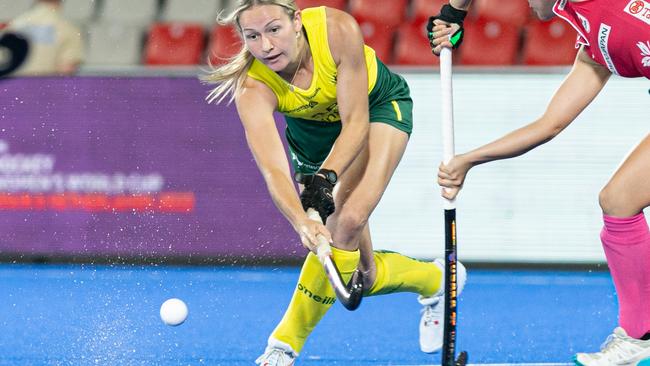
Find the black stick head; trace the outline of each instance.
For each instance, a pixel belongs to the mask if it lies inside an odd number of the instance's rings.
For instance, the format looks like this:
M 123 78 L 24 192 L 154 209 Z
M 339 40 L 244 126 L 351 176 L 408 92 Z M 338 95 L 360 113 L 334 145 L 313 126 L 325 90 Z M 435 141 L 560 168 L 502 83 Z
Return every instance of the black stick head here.
M 466 366 L 468 359 L 468 355 L 466 351 L 461 351 L 456 361 L 455 366 Z
M 357 309 L 360 305 L 361 301 L 363 297 L 363 275 L 361 271 L 355 270 L 346 287 L 350 295 L 347 301 L 343 302 L 342 303 L 347 310 L 353 311 Z

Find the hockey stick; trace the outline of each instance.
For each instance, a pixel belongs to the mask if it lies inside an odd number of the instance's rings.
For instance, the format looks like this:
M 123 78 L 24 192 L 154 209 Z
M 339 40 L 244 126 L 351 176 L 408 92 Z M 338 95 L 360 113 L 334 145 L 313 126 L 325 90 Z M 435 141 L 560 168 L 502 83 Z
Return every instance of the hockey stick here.
M 457 280 L 457 257 L 456 206 L 455 199 L 450 200 L 444 199 L 445 232 L 445 308 L 443 346 L 441 364 L 443 366 L 465 366 L 468 358 L 467 352 L 463 351 L 459 355 L 458 359 L 455 358 L 456 348 L 457 300 L 458 291 Z M 440 60 L 441 98 L 442 124 L 443 159 L 446 165 L 454 156 L 454 130 L 453 107 L 452 74 L 452 60 L 451 49 L 445 47 L 441 49 Z
M 356 269 L 347 285 L 343 281 L 340 272 L 332 258 L 332 254 L 330 244 L 323 236 L 318 235 L 319 243 L 316 255 L 323 266 L 326 274 L 332 286 L 337 297 L 345 308 L 351 311 L 356 310 L 360 305 L 363 295 L 363 279 L 362 272 Z M 322 223 L 321 217 L 317 211 L 310 207 L 307 211 L 308 217 L 312 220 Z

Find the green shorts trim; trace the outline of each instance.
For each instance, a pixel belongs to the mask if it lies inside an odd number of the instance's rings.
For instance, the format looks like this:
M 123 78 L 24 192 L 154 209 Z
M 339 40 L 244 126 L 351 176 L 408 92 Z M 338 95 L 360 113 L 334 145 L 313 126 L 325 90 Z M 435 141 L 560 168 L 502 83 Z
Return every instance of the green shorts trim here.
M 312 174 L 316 172 L 328 155 L 342 128 L 341 122 L 327 122 L 308 120 L 285 116 L 287 126 L 285 133 L 288 142 L 291 161 L 294 171 L 306 174 Z M 408 85 L 402 76 L 393 73 L 377 58 L 378 69 L 377 80 L 373 89 L 369 94 L 369 119 L 371 123 L 386 123 L 410 135 L 412 131 L 413 121 L 412 115 L 413 105 Z
M 369 102 L 370 122 L 378 122 L 388 124 L 406 133 L 410 136 L 413 126 L 413 119 L 412 114 L 413 106 L 413 102 L 410 96 L 410 90 L 408 85 L 402 76 L 391 72 L 383 63 L 378 60 L 378 75 L 376 83 L 373 89 L 369 95 Z

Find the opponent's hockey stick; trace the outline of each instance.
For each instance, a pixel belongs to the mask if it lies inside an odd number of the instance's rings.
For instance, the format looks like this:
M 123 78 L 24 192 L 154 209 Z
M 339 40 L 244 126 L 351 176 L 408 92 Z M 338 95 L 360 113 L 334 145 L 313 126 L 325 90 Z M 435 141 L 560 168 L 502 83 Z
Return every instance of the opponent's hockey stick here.
M 360 305 L 363 295 L 363 279 L 362 272 L 356 269 L 347 285 L 344 283 L 339 270 L 331 257 L 332 253 L 329 242 L 322 236 L 318 236 L 319 242 L 316 255 L 321 263 L 338 299 L 345 308 L 351 311 L 356 310 Z M 322 223 L 321 217 L 317 211 L 310 207 L 307 211 L 308 217 L 312 220 Z
M 457 248 L 456 225 L 456 201 L 444 199 L 445 232 L 445 308 L 443 344 L 441 366 L 466 366 L 468 355 L 464 351 L 460 353 L 458 359 L 455 358 L 456 348 L 457 300 L 458 291 L 457 280 Z M 452 78 L 452 62 L 451 49 L 445 47 L 441 49 L 440 61 L 442 126 L 443 160 L 446 165 L 454 156 L 454 130 L 453 107 Z

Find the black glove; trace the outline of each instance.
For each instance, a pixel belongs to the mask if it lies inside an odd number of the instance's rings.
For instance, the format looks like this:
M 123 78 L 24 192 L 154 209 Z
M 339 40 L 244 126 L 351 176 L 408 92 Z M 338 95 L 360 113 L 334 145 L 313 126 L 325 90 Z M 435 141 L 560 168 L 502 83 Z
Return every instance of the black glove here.
M 467 14 L 467 11 L 457 9 L 448 4 L 442 6 L 439 14 L 429 18 L 427 25 L 428 36 L 430 41 L 431 48 L 434 49 L 433 41 L 434 39 L 433 34 L 434 20 L 439 19 L 448 23 L 454 23 L 459 25 L 461 27 L 456 32 L 451 35 L 450 42 L 454 49 L 459 47 L 463 40 L 464 33 L 463 22 Z
M 302 175 L 300 183 L 304 184 L 304 188 L 300 195 L 302 206 L 305 211 L 309 208 L 315 209 L 319 214 L 324 224 L 326 223 L 327 217 L 335 212 L 335 207 L 332 193 L 334 185 L 325 178 L 320 175 Z

